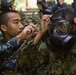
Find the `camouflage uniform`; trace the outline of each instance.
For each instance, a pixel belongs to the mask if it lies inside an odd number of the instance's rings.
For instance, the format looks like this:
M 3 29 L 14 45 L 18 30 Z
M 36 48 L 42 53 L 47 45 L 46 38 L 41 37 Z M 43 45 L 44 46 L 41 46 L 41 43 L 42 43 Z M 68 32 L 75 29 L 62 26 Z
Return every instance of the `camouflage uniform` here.
M 45 66 L 42 68 L 42 65 L 39 69 L 41 70 L 38 71 L 37 75 L 76 75 L 76 43 L 74 46 L 70 51 L 66 52 L 58 53 L 60 52 L 56 53 L 58 52 L 51 52 L 49 49 L 49 64 L 48 62 L 47 66 Z M 40 69 L 41 67 L 42 69 Z
M 76 44 L 73 48 L 73 50 L 72 48 L 69 52 L 65 53 L 67 52 L 63 53 L 56 53 L 50 52 L 50 61 L 49 59 L 50 73 L 52 75 L 76 75 Z
M 16 37 L 12 38 L 12 39 L 5 43 L 4 40 L 4 38 L 2 37 L 0 37 L 0 65 L 6 61 L 15 51 L 19 48 L 20 44 L 17 39 Z M 15 58 L 13 59 L 10 61 L 8 61 L 10 62 L 6 64 L 3 68 L 4 71 L 4 69 L 7 70 L 13 70 L 15 66 L 16 60 Z

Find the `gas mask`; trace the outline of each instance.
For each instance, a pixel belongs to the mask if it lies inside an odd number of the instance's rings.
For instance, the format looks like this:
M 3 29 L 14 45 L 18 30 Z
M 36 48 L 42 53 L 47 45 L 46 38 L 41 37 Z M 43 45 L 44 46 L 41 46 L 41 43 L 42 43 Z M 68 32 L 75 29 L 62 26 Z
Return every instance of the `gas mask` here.
M 1 3 L 0 8 L 1 12 L 8 11 L 8 10 L 12 10 L 12 0 L 1 0 Z
M 53 18 L 52 18 L 52 26 L 51 26 L 49 34 L 50 36 L 47 38 L 46 44 L 49 50 L 50 49 L 51 51 L 56 52 L 56 51 L 58 52 L 61 51 L 62 52 L 62 51 L 67 51 L 70 50 L 73 46 L 75 44 L 75 36 L 72 34 L 72 25 L 71 23 L 73 19 L 69 21 L 69 20 L 65 19 L 68 18 L 69 19 L 66 14 L 67 11 L 65 12 L 65 9 L 60 9 L 59 11 L 55 12 L 55 14 L 53 14 Z M 73 14 L 72 17 L 73 17 Z M 59 13 L 59 14 L 58 13 Z M 61 14 L 60 14 L 61 13 Z M 59 16 L 58 16 L 59 15 Z M 69 15 L 70 16 L 70 15 Z

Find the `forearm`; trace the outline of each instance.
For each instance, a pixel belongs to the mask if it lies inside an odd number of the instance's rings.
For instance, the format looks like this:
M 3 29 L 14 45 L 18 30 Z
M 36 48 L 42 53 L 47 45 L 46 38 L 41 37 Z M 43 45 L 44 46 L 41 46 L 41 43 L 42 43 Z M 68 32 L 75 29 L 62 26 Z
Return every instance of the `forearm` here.
M 43 34 L 40 30 L 37 35 L 35 37 L 33 41 L 33 44 L 37 44 L 43 36 L 44 34 L 44 32 Z
M 52 15 L 43 15 L 41 20 L 40 27 L 40 31 L 39 31 L 34 39 L 33 44 L 37 44 L 41 38 L 42 38 L 44 34 L 48 29 L 49 26 L 48 26 L 50 23 L 50 17 L 52 17 Z

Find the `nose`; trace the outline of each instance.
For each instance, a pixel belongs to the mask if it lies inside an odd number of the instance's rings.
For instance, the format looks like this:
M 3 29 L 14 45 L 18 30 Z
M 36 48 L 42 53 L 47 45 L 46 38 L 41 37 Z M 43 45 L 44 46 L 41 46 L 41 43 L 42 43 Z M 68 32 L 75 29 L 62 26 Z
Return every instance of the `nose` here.
M 20 23 L 19 26 L 20 29 L 23 29 L 24 27 L 22 23 Z

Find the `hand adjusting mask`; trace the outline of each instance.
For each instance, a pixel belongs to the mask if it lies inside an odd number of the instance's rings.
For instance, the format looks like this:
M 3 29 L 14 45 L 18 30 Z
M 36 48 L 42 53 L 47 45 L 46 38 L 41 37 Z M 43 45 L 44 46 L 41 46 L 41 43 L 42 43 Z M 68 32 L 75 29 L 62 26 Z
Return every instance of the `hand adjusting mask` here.
M 50 35 L 49 33 L 50 37 L 47 38 L 47 40 L 46 44 L 48 48 L 52 51 L 56 52 L 57 51 L 61 51 L 61 52 L 63 51 L 67 51 L 71 49 L 75 43 L 75 36 L 71 34 L 72 30 L 71 32 L 72 26 L 74 24 L 72 24 L 74 16 L 72 11 L 65 9 L 59 9 L 61 10 L 57 10 L 53 15 L 52 20 L 52 27 L 50 29 Z

